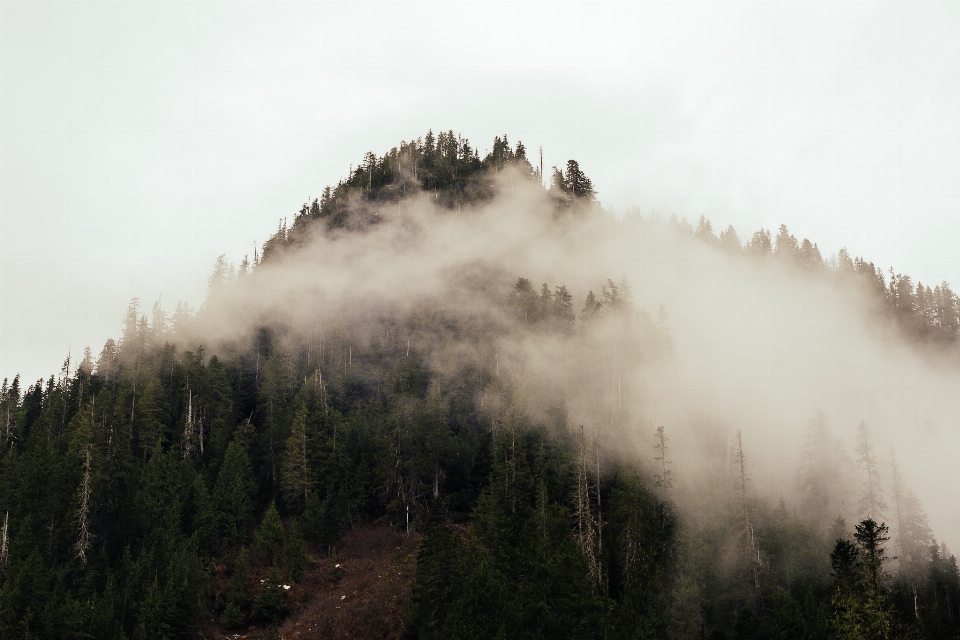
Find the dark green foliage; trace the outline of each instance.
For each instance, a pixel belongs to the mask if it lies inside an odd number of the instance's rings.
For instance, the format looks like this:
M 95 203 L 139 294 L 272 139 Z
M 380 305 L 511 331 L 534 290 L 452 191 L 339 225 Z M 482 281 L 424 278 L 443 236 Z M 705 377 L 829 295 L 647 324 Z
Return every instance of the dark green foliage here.
M 921 631 L 929 638 L 960 638 L 960 577 L 956 557 L 948 554 L 945 547 L 932 544 L 929 550 L 929 562 L 927 576 L 915 592 L 912 588 L 908 594 L 908 602 L 916 602 L 918 590 L 924 604 L 919 625 Z
M 892 637 L 893 623 L 888 598 L 884 564 L 888 561 L 883 544 L 888 540 L 886 527 L 869 518 L 856 525 L 856 545 L 844 539 L 838 539 L 831 554 L 831 561 L 835 583 L 832 603 L 833 607 L 832 627 L 839 637 L 878 639 Z
M 593 202 L 597 198 L 592 182 L 580 168 L 578 161 L 570 159 L 567 163 L 565 172 L 554 167 L 552 176 L 550 189 L 552 194 L 563 206 L 570 207 L 582 206 L 583 202 Z
M 636 474 L 626 473 L 617 478 L 610 496 L 610 515 L 608 533 L 612 539 L 614 556 L 611 566 L 610 593 L 620 601 L 615 611 L 614 628 L 626 638 L 633 630 L 643 630 L 644 635 L 661 638 L 667 634 L 669 598 L 669 589 L 675 561 L 675 525 L 667 505 L 657 502 L 644 481 Z
M 302 579 L 308 559 L 307 553 L 304 544 L 302 532 L 297 519 L 293 519 L 287 532 L 285 545 L 283 551 L 283 563 L 287 570 L 291 581 L 297 582 Z
M 428 193 L 436 205 L 459 211 L 492 198 L 496 191 L 491 175 L 508 169 L 514 170 L 519 177 L 534 180 L 539 178 L 526 156 L 526 149 L 522 143 L 511 146 L 506 136 L 494 138 L 491 151 L 482 159 L 469 141 L 451 131 L 435 134 L 429 131 L 423 138 L 401 144 L 380 157 L 368 151 L 362 162 L 351 168 L 348 176 L 334 187 L 325 188 L 320 199 L 303 205 L 289 228 L 283 220 L 276 233 L 263 246 L 263 259 L 270 260 L 284 250 L 301 246 L 309 236 L 315 223 L 322 223 L 325 228 L 361 228 L 378 222 L 374 210 L 377 205 L 396 202 L 419 193 Z M 582 190 L 593 185 L 579 172 L 575 188 Z
M 231 563 L 231 574 L 226 603 L 222 616 L 223 623 L 228 627 L 239 626 L 246 620 L 245 612 L 250 603 L 248 592 L 249 574 L 246 550 L 242 548 Z
M 276 564 L 281 560 L 285 546 L 285 532 L 274 502 L 271 502 L 254 537 L 254 545 L 261 560 L 271 565 Z
M 218 474 L 214 492 L 214 501 L 218 514 L 221 534 L 226 542 L 240 541 L 246 537 L 253 511 L 256 484 L 253 474 L 253 469 L 242 442 L 235 439 L 228 448 L 223 463 Z
M 273 564 L 260 586 L 260 590 L 253 602 L 252 614 L 254 618 L 272 625 L 278 624 L 286 614 L 286 593 L 279 568 Z
M 496 439 L 495 460 L 488 487 L 479 498 L 467 539 L 461 542 L 446 526 L 437 511 L 433 512 L 419 556 L 409 624 L 423 637 L 594 637 L 601 627 L 604 599 L 591 582 L 585 560 L 571 533 L 569 510 L 549 500 L 546 460 L 542 455 L 544 442 L 532 432 L 517 432 L 518 424 L 503 430 Z
M 434 500 L 417 555 L 417 569 L 411 595 L 411 601 L 406 623 L 408 628 L 423 638 L 441 637 L 449 610 L 455 596 L 457 564 L 460 544 L 456 536 L 447 529 L 446 520 L 447 513 L 440 500 Z

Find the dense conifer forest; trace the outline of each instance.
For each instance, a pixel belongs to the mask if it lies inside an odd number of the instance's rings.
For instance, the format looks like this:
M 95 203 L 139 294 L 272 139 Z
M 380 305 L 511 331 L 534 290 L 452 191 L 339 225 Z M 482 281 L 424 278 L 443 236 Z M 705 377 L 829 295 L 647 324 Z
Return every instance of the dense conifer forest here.
M 777 501 L 760 492 L 750 469 L 760 455 L 738 429 L 713 467 L 685 467 L 672 424 L 654 424 L 624 398 L 621 381 L 665 371 L 676 356 L 668 309 L 641 309 L 629 278 L 613 272 L 583 288 L 570 282 L 545 282 L 488 261 L 461 265 L 448 275 L 456 287 L 381 301 L 373 288 L 341 304 L 292 298 L 308 312 L 267 316 L 252 302 L 322 237 L 328 260 L 335 248 L 385 226 L 424 225 L 415 208 L 433 206 L 440 224 L 477 215 L 507 193 L 532 191 L 545 224 L 639 225 L 704 243 L 751 269 L 782 271 L 857 291 L 910 348 L 951 368 L 957 365 L 960 301 L 945 281 L 932 287 L 843 252 L 827 260 L 810 240 L 760 229 L 743 244 L 732 227 L 716 235 L 709 222 L 659 221 L 630 210 L 618 220 L 600 207 L 593 184 L 575 160 L 546 173 L 527 148 L 498 136 L 486 156 L 453 132 L 430 134 L 378 156 L 369 152 L 344 180 L 304 206 L 238 269 L 218 258 L 206 301 L 198 311 L 181 302 L 173 313 L 132 300 L 119 338 L 80 358 L 68 356 L 59 372 L 33 383 L 7 378 L 0 392 L 0 638 L 196 638 L 241 633 L 254 637 L 329 637 L 290 626 L 313 596 L 310 575 L 342 571 L 338 550 L 348 533 L 380 526 L 413 542 L 412 579 L 397 585 L 401 623 L 379 635 L 415 638 L 960 638 L 960 574 L 954 554 L 936 536 L 891 452 L 876 445 L 869 424 L 835 426 L 824 413 L 795 418 L 804 428 L 794 493 Z M 579 397 L 593 398 L 584 410 L 568 393 L 569 384 L 544 372 L 573 368 Z M 841 428 L 855 435 L 852 451 L 835 434 Z

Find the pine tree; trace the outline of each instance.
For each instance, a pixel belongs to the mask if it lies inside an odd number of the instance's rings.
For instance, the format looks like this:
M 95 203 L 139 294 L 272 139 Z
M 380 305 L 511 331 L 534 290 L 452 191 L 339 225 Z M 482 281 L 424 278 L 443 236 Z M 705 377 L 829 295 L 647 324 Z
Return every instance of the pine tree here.
M 281 470 L 281 490 L 286 504 L 295 511 L 301 511 L 305 508 L 310 496 L 310 479 L 306 427 L 307 413 L 306 407 L 300 407 L 296 412 L 293 419 L 290 436 L 286 441 L 284 461 Z
M 831 558 L 835 582 L 832 603 L 831 627 L 838 638 L 857 638 L 882 640 L 891 637 L 893 621 L 889 604 L 887 600 L 885 564 L 889 560 L 883 545 L 889 540 L 886 526 L 868 518 L 855 526 L 855 544 L 843 539 L 837 539 Z
M 411 605 L 407 615 L 407 626 L 423 638 L 434 638 L 443 637 L 442 631 L 446 617 L 456 596 L 456 580 L 458 569 L 458 546 L 456 538 L 446 527 L 446 511 L 441 500 L 434 500 L 425 526 L 424 535 L 417 554 L 417 565 L 411 592 Z
M 848 499 L 844 492 L 847 485 L 847 468 L 852 464 L 841 442 L 834 437 L 827 425 L 825 416 L 821 412 L 809 421 L 804 433 L 799 474 L 800 487 L 802 492 L 801 513 L 822 532 L 827 532 L 835 519 L 845 517 L 845 510 Z
M 514 312 L 516 318 L 520 321 L 527 324 L 534 324 L 539 321 L 540 316 L 538 312 L 540 307 L 538 297 L 529 279 L 520 277 L 508 295 L 508 304 Z
M 575 314 L 573 310 L 572 297 L 566 286 L 557 286 L 553 295 L 553 316 L 556 320 L 559 327 L 564 333 L 569 333 L 573 330 L 575 321 Z
M 599 508 L 599 454 L 597 460 L 598 472 L 596 485 L 591 488 L 590 475 L 590 463 L 583 425 L 579 426 L 577 466 L 577 479 L 574 516 L 576 525 L 576 535 L 584 557 L 586 558 L 592 582 L 600 587 L 603 581 L 602 568 L 602 514 Z M 596 499 L 597 505 L 596 510 L 593 503 Z
M 870 429 L 862 420 L 858 427 L 856 448 L 857 464 L 866 475 L 866 480 L 860 502 L 862 512 L 869 518 L 875 517 L 879 518 L 883 516 L 886 510 L 886 504 L 883 497 L 877 458 L 870 439 Z
M 796 237 L 790 234 L 786 225 L 781 225 L 777 234 L 775 242 L 774 254 L 780 258 L 792 260 L 797 258 L 799 254 L 799 247 Z
M 253 602 L 252 612 L 254 617 L 271 625 L 277 625 L 285 615 L 287 610 L 286 599 L 286 589 L 282 582 L 282 577 L 277 565 L 272 565 L 261 585 L 260 590 Z
M 837 638 L 865 638 L 863 630 L 861 596 L 862 567 L 859 548 L 853 543 L 844 539 L 837 539 L 830 556 L 834 580 L 834 589 L 831 601 L 832 607 L 831 626 Z
M 91 484 L 90 451 L 89 446 L 85 452 L 84 472 L 81 486 L 79 492 L 79 503 L 77 520 L 78 530 L 78 539 L 76 544 L 77 556 L 82 566 L 87 566 L 87 554 L 91 548 L 90 515 Z
M 280 562 L 285 546 L 285 532 L 274 502 L 272 500 L 254 537 L 254 545 L 260 558 L 270 564 L 276 564 Z
M 771 255 L 772 246 L 771 233 L 763 228 L 755 232 L 747 243 L 745 250 L 747 254 L 760 257 Z
M 582 322 L 589 322 L 603 314 L 603 304 L 597 300 L 592 290 L 589 291 L 582 309 L 580 313 L 580 318 Z
M 865 635 L 869 638 L 888 638 L 891 631 L 892 619 L 886 599 L 886 574 L 883 566 L 889 560 L 883 545 L 889 540 L 887 527 L 869 518 L 856 525 L 854 536 L 862 552 L 863 588 L 863 618 Z
M 302 579 L 309 558 L 304 544 L 302 531 L 298 519 L 294 518 L 291 522 L 285 537 L 285 545 L 283 553 L 284 557 L 284 562 L 291 580 L 298 581 Z
M 660 473 L 655 475 L 655 481 L 654 486 L 660 488 L 660 493 L 661 503 L 666 503 L 668 499 L 668 492 L 672 485 L 672 473 L 666 466 L 673 463 L 667 459 L 667 444 L 668 439 L 665 434 L 665 430 L 663 426 L 659 426 L 655 435 L 655 450 L 658 455 L 653 458 L 660 463 Z
M 222 535 L 227 542 L 233 542 L 245 537 L 253 510 L 253 503 L 256 487 L 251 464 L 242 442 L 235 439 L 228 447 L 223 464 L 218 474 L 214 491 L 214 500 L 218 513 Z
M 718 241 L 720 247 L 725 251 L 732 254 L 737 254 L 741 253 L 742 249 L 740 240 L 733 226 L 729 225 L 725 230 L 721 231 Z
M 745 455 L 743 450 L 741 432 L 737 430 L 733 447 L 735 482 L 735 495 L 738 506 L 741 534 L 746 551 L 754 588 L 758 599 L 762 596 L 761 590 L 760 573 L 763 564 L 759 547 L 757 543 L 753 523 L 751 519 L 751 509 L 747 493 L 748 478 Z
M 713 231 L 711 222 L 702 215 L 701 216 L 694 233 L 694 237 L 709 244 L 716 244 L 718 240 Z
M 249 573 L 246 550 L 242 547 L 231 565 L 231 577 L 227 594 L 227 602 L 222 617 L 223 623 L 228 627 L 240 626 L 246 619 L 244 612 L 250 602 L 247 590 L 249 579 Z
M 572 159 L 567 161 L 566 172 L 563 185 L 564 191 L 583 201 L 595 201 L 595 192 L 592 182 L 580 168 L 577 161 Z

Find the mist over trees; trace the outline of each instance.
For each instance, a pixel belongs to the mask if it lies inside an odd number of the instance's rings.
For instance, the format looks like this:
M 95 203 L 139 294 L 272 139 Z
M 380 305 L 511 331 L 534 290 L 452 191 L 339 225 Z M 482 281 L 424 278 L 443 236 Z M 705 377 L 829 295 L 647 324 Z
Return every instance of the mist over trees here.
M 960 299 L 946 281 L 931 286 L 913 280 L 910 276 L 894 272 L 891 267 L 886 275 L 880 267 L 860 257 L 852 257 L 846 249 L 841 249 L 836 256 L 825 259 L 816 244 L 805 238 L 801 241 L 791 234 L 786 225 L 781 225 L 775 237 L 768 230 L 759 229 L 743 246 L 732 225 L 716 236 L 709 221 L 702 216 L 695 230 L 691 230 L 685 220 L 671 222 L 676 229 L 689 231 L 695 237 L 728 253 L 748 255 L 757 258 L 771 258 L 781 264 L 807 272 L 855 283 L 872 297 L 879 313 L 896 322 L 904 336 L 916 344 L 936 349 L 955 345 L 960 331 Z
M 771 495 L 761 476 L 766 451 L 734 424 L 724 442 L 705 426 L 694 442 L 676 424 L 653 422 L 653 408 L 675 374 L 678 341 L 668 308 L 642 309 L 637 282 L 618 272 L 574 280 L 530 266 L 519 272 L 482 234 L 481 225 L 532 215 L 537 243 L 555 243 L 562 257 L 627 223 L 698 240 L 748 268 L 818 279 L 857 291 L 917 350 L 956 356 L 960 301 L 945 282 L 932 289 L 843 252 L 826 261 L 811 241 L 760 229 L 743 244 L 732 226 L 716 236 L 709 221 L 659 223 L 629 211 L 622 222 L 600 209 L 592 182 L 574 159 L 549 175 L 521 143 L 498 136 L 486 156 L 454 132 L 428 133 L 379 157 L 370 152 L 343 180 L 304 207 L 237 269 L 217 258 L 203 306 L 146 309 L 134 298 L 124 317 L 121 337 L 26 388 L 17 376 L 0 387 L 0 637 L 169 637 L 276 628 L 297 613 L 293 599 L 319 565 L 335 564 L 343 533 L 380 524 L 420 541 L 403 614 L 407 637 L 960 638 L 960 574 L 954 554 L 936 537 L 895 451 L 880 446 L 870 422 L 840 423 L 824 412 L 793 417 L 803 430 L 797 449 L 787 453 L 797 472 L 780 496 Z M 424 257 L 418 236 L 470 220 L 458 238 L 477 239 L 481 259 L 444 263 L 444 254 Z M 404 252 L 440 265 L 435 272 L 411 269 Z M 504 197 L 512 197 L 499 218 L 482 217 Z M 384 278 L 358 286 L 346 277 L 354 266 L 362 279 Z M 354 247 L 382 249 L 385 255 L 357 256 Z M 573 242 L 561 233 L 576 223 Z

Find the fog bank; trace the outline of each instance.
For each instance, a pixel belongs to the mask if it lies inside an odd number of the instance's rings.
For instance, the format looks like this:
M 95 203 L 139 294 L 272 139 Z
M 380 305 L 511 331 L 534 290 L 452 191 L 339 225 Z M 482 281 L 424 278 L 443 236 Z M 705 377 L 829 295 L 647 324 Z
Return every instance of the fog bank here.
M 578 313 L 588 292 L 624 277 L 632 288 L 633 305 L 651 327 L 662 327 L 672 339 L 673 352 L 648 359 L 606 323 L 579 324 L 580 342 L 523 331 L 505 332 L 494 353 L 479 353 L 467 340 L 454 347 L 413 346 L 427 351 L 431 367 L 441 371 L 454 358 L 496 358 L 496 371 L 514 384 L 529 414 L 545 410 L 545 399 L 561 396 L 570 421 L 597 432 L 606 452 L 649 464 L 653 457 L 652 433 L 661 424 L 668 432 L 681 505 L 723 456 L 734 432 L 740 429 L 756 495 L 794 504 L 803 429 L 821 411 L 831 431 L 852 449 L 858 423 L 865 421 L 871 429 L 886 491 L 890 477 L 886 465 L 893 447 L 906 483 L 921 497 L 935 535 L 956 550 L 960 544 L 960 511 L 956 505 L 960 456 L 960 372 L 928 362 L 879 316 L 859 288 L 822 275 L 800 272 L 775 260 L 728 255 L 664 224 L 636 217 L 620 220 L 599 211 L 557 214 L 543 190 L 515 176 L 500 174 L 497 199 L 456 213 L 436 208 L 427 194 L 378 209 L 378 223 L 362 231 L 317 233 L 301 249 L 269 261 L 210 298 L 193 329 L 205 343 L 248 339 L 258 325 L 286 326 L 294 336 L 324 336 L 340 330 L 356 336 L 378 315 L 404 315 L 432 309 L 509 328 L 512 318 L 489 300 L 505 299 L 518 277 L 569 289 Z M 850 486 L 844 509 L 848 524 L 861 517 L 856 504 L 860 486 Z

